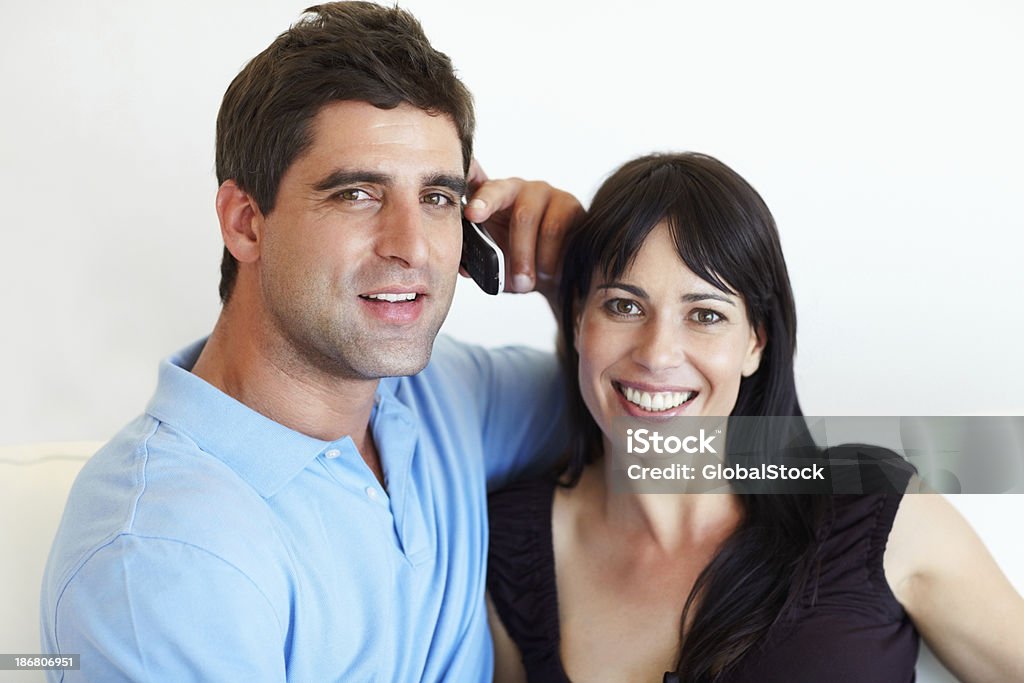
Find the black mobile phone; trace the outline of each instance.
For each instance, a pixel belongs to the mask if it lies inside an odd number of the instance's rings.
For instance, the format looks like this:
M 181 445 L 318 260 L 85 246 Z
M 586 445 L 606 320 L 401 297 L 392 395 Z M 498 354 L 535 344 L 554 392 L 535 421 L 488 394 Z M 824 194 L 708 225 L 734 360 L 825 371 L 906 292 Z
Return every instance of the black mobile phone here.
M 496 295 L 504 289 L 505 267 L 503 252 L 484 228 L 470 221 L 463 215 L 462 219 L 463 231 L 463 240 L 461 260 L 460 264 L 484 292 L 490 295 Z

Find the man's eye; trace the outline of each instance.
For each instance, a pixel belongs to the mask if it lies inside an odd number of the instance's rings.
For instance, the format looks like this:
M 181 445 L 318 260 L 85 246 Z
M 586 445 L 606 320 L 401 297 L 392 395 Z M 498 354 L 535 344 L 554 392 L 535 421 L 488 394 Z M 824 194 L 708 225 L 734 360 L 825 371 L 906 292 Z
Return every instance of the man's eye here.
M 714 324 L 724 320 L 724 317 L 716 311 L 709 309 L 699 309 L 694 311 L 691 317 L 695 322 L 706 325 Z
M 455 200 L 447 195 L 442 193 L 429 193 L 423 197 L 422 202 L 428 204 L 438 206 L 448 206 L 454 204 Z
M 369 194 L 363 190 L 351 188 L 342 190 L 335 195 L 337 198 L 347 201 L 357 201 L 369 198 Z
M 642 314 L 642 310 L 636 302 L 628 299 L 615 298 L 608 301 L 605 306 L 610 312 L 617 316 L 630 317 L 636 316 Z

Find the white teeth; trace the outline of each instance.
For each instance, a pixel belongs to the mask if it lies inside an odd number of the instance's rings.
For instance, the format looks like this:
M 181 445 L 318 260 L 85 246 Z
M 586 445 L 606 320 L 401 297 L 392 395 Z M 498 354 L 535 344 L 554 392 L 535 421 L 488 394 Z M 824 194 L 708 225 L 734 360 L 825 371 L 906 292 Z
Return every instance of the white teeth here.
M 365 295 L 365 298 L 370 299 L 387 301 L 393 303 L 403 301 L 411 301 L 416 299 L 417 295 L 416 293 L 399 293 L 395 294 L 389 293 L 381 293 L 379 294 L 373 294 Z
M 660 412 L 672 409 L 693 398 L 697 392 L 657 392 L 653 394 L 628 387 L 620 387 L 628 401 L 646 410 L 654 412 Z

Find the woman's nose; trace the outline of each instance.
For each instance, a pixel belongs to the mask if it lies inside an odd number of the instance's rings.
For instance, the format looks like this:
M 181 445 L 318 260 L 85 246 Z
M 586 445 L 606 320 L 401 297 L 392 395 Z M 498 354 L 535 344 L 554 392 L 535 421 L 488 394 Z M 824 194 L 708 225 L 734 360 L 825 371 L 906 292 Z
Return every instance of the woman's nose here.
M 684 335 L 681 330 L 668 319 L 652 319 L 644 325 L 633 352 L 632 357 L 635 362 L 652 372 L 656 372 L 677 367 L 684 362 L 686 355 L 684 347 Z

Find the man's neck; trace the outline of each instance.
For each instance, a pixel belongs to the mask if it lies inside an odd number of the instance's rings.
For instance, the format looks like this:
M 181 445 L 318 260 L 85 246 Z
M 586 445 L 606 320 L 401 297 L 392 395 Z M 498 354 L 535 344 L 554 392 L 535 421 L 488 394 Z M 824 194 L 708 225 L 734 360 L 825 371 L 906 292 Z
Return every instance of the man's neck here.
M 304 362 L 297 353 L 289 352 L 285 341 L 271 339 L 271 335 L 257 325 L 245 324 L 224 311 L 192 370 L 194 374 L 250 408 L 286 427 L 315 438 L 330 442 L 349 435 L 371 469 L 380 480 L 380 464 L 369 428 L 369 421 L 378 380 L 351 379 L 335 377 Z

